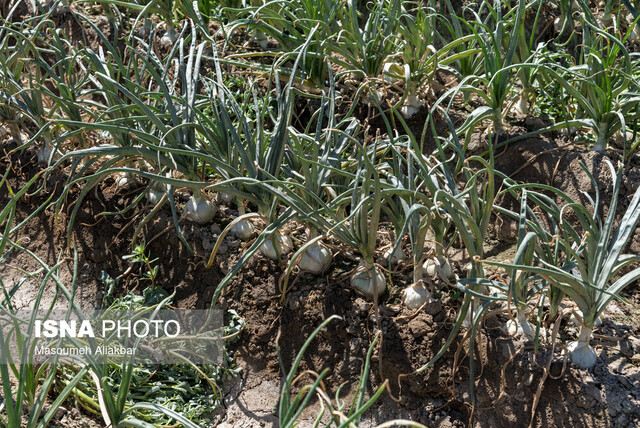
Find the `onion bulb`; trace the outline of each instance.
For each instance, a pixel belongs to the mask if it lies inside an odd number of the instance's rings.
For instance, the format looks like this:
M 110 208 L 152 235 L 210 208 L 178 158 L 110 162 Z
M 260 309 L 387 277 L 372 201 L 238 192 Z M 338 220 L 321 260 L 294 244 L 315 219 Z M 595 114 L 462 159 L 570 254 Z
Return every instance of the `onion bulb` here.
M 436 258 L 430 258 L 425 261 L 423 265 L 423 271 L 428 277 L 433 278 L 440 274 L 442 279 L 448 280 L 452 275 L 452 270 L 450 264 L 444 256 L 439 256 Z
M 388 249 L 385 253 L 384 252 L 383 258 L 388 260 L 390 257 L 392 265 L 393 264 L 397 264 L 397 263 L 406 259 L 406 256 L 404 252 L 400 246 L 398 246 L 395 251 L 393 251 L 393 247 Z
M 218 201 L 226 204 L 233 202 L 234 196 L 230 194 L 222 192 L 217 193 Z
M 38 155 L 37 159 L 39 164 L 48 164 L 54 149 L 51 145 L 50 145 L 46 143 L 45 144 L 43 148 L 38 154 Z
M 126 189 L 134 185 L 135 183 L 135 179 L 133 175 L 130 173 L 127 172 L 123 173 L 119 173 L 115 181 L 116 185 L 117 188 L 122 189 Z
M 290 237 L 286 235 L 283 235 L 277 231 L 270 237 L 261 245 L 260 250 L 262 254 L 269 258 L 273 260 L 279 260 L 280 256 L 289 253 L 293 248 L 293 244 Z M 275 240 L 275 246 L 273 245 Z
M 470 328 L 472 326 L 473 318 L 473 312 L 471 308 L 471 306 L 468 310 L 462 323 L 462 326 L 466 328 Z
M 525 116 L 529 114 L 530 110 L 529 103 L 525 92 L 523 92 L 518 98 L 518 99 L 515 104 L 514 108 L 517 114 Z
M 167 191 L 166 186 L 163 184 L 156 183 L 149 188 L 146 194 L 147 199 L 150 204 L 154 205 L 158 203 Z
M 233 225 L 230 232 L 235 235 L 242 240 L 245 241 L 249 240 L 253 235 L 255 231 L 255 227 L 254 227 L 252 222 L 248 220 L 241 220 Z
M 527 320 L 525 310 L 518 307 L 517 312 L 517 316 L 515 321 L 511 319 L 507 322 L 506 326 L 506 330 L 508 334 L 513 336 L 520 335 L 525 335 L 532 339 L 535 335 L 535 327 Z
M 439 266 L 439 262 L 437 259 L 429 258 L 424 262 L 423 267 L 424 274 L 431 278 L 435 277 L 437 274 Z
M 265 34 L 262 30 L 258 29 L 254 31 L 254 35 L 253 39 L 262 49 L 266 50 L 268 47 L 268 40 Z
M 403 116 L 407 118 L 411 118 L 412 117 L 419 112 L 424 103 L 414 94 L 412 93 L 407 96 L 405 101 L 401 107 L 400 106 L 400 111 Z
M 640 42 L 640 30 L 638 27 L 638 25 L 635 25 L 631 31 L 628 37 L 628 41 L 635 42 L 637 43 Z
M 583 322 L 579 320 L 584 319 L 584 315 L 582 311 L 580 309 L 576 308 L 574 313 L 572 313 L 568 321 L 576 326 L 580 326 Z M 596 327 L 600 327 L 602 324 L 603 316 L 601 313 L 595 320 L 594 325 Z M 581 319 L 578 318 L 575 313 L 577 313 L 577 314 L 580 318 Z
M 442 257 L 439 257 L 440 268 L 440 272 L 445 279 L 449 279 L 452 275 L 453 274 L 451 266 L 446 258 L 441 256 Z
M 328 248 L 321 243 L 315 243 L 308 247 L 304 252 L 299 262 L 299 266 L 301 270 L 317 275 L 321 274 L 327 270 L 332 260 L 332 253 Z
M 200 224 L 205 224 L 212 220 L 216 213 L 216 208 L 209 200 L 202 196 L 192 196 L 187 203 L 185 209 L 185 217 L 194 222 Z
M 147 191 L 146 197 L 150 204 L 155 205 L 160 201 L 164 194 L 164 192 L 160 190 L 152 188 Z
M 171 24 L 165 33 L 160 40 L 160 44 L 167 46 L 173 45 L 176 41 L 176 31 L 172 24 Z
M 403 302 L 406 307 L 410 309 L 417 309 L 429 301 L 431 293 L 429 291 L 424 285 L 423 281 L 419 280 L 410 286 L 406 288 L 402 291 L 403 298 Z
M 351 277 L 351 286 L 364 296 L 371 299 L 374 298 L 374 291 L 377 290 L 377 295 L 380 296 L 386 289 L 386 280 L 382 272 L 381 272 L 373 265 L 371 265 L 363 261 L 360 264 L 354 273 Z
M 383 80 L 391 83 L 395 83 L 404 80 L 405 72 L 405 68 L 410 67 L 407 65 L 403 66 L 398 63 L 385 63 L 383 66 Z
M 573 342 L 569 344 L 568 349 L 571 353 L 573 363 L 580 368 L 589 369 L 594 367 L 597 359 L 597 355 L 595 350 L 589 343 L 591 337 L 592 329 L 583 324 L 581 328 L 578 341 Z

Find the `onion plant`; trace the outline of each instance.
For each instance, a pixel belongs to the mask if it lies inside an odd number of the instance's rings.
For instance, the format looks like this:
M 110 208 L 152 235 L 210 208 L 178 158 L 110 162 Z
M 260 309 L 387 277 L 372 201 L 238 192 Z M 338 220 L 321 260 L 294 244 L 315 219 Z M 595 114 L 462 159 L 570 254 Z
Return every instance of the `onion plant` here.
M 312 383 L 302 386 L 299 391 L 294 395 L 292 390 L 294 385 L 300 381 L 298 370 L 306 351 L 311 343 L 330 322 L 342 319 L 336 315 L 332 315 L 320 324 L 310 335 L 301 348 L 292 364 L 290 369 L 286 372 L 279 345 L 277 345 L 277 352 L 282 372 L 285 377 L 277 410 L 279 421 L 279 426 L 289 428 L 297 426 L 297 421 L 303 412 L 309 405 L 312 399 L 317 396 L 321 403 L 321 409 L 315 420 L 315 425 L 319 425 L 328 412 L 330 419 L 325 426 L 348 427 L 359 426 L 363 414 L 375 403 L 388 387 L 388 381 L 385 381 L 375 389 L 372 395 L 366 400 L 367 383 L 371 367 L 371 358 L 381 335 L 376 335 L 368 349 L 359 380 L 354 393 L 354 398 L 350 405 L 345 401 L 340 400 L 340 387 L 336 395 L 335 400 L 330 397 L 323 384 L 323 379 L 330 375 L 330 368 L 325 368 L 319 373 L 311 371 L 306 372 L 312 377 Z M 419 428 L 425 428 L 421 424 L 405 420 L 393 420 L 379 426 L 405 426 Z
M 375 264 L 376 240 L 383 201 L 382 196 L 383 186 L 376 167 L 377 141 L 370 147 L 363 146 L 352 137 L 348 137 L 356 146 L 359 153 L 356 172 L 352 174 L 352 180 L 344 191 L 327 204 L 317 200 L 321 208 L 315 209 L 308 205 L 298 194 L 293 195 L 282 192 L 280 194 L 285 203 L 289 202 L 303 221 L 311 223 L 317 230 L 332 237 L 358 251 L 363 256 L 360 263 L 350 277 L 351 286 L 365 297 L 376 300 L 386 289 L 386 280 L 380 268 Z M 281 189 L 290 193 L 293 189 Z M 338 209 L 335 213 L 332 206 Z
M 626 124 L 638 118 L 640 101 L 637 82 L 633 76 L 632 59 L 624 45 L 617 37 L 598 28 L 587 20 L 583 20 L 583 43 L 580 47 L 577 65 L 566 67 L 557 63 L 539 64 L 539 73 L 560 84 L 578 107 L 575 117 L 563 123 L 551 126 L 535 132 L 540 133 L 564 127 L 586 128 L 592 131 L 596 139 L 594 150 L 606 150 L 610 138 L 618 132 L 626 133 Z
M 529 322 L 528 303 L 533 297 L 539 295 L 540 291 L 546 284 L 540 277 L 534 275 L 527 271 L 523 271 L 514 268 L 507 270 L 511 280 L 506 284 L 497 281 L 487 280 L 474 281 L 475 283 L 503 291 L 507 298 L 509 309 L 512 303 L 515 307 L 516 313 L 515 319 L 511 319 L 507 322 L 506 329 L 507 333 L 512 335 L 523 334 L 532 339 L 536 336 L 536 327 Z M 513 263 L 515 265 L 533 265 L 533 261 L 536 254 L 538 234 L 532 231 L 527 232 L 527 190 L 523 188 L 520 201 L 521 207 L 519 215 L 517 249 Z
M 263 186 L 290 208 L 299 220 L 315 228 L 321 235 L 307 244 L 310 245 L 326 236 L 330 236 L 345 245 L 359 252 L 362 257 L 360 265 L 351 274 L 351 285 L 360 293 L 366 297 L 374 299 L 386 290 L 386 280 L 380 268 L 375 264 L 376 240 L 383 202 L 383 193 L 393 193 L 398 191 L 381 180 L 375 165 L 378 145 L 377 140 L 368 146 L 363 146 L 358 140 L 341 131 L 342 135 L 346 136 L 356 148 L 357 162 L 353 159 L 340 159 L 340 168 L 331 169 L 337 174 L 347 179 L 347 184 L 342 187 L 334 186 L 339 192 L 326 202 L 309 192 L 303 184 L 292 181 L 277 181 L 277 187 L 264 182 Z M 314 205 L 309 205 L 308 198 L 314 198 Z
M 397 250 L 403 236 L 407 234 L 409 238 L 413 260 L 413 280 L 410 286 L 403 290 L 403 303 L 414 310 L 430 300 L 430 294 L 425 283 L 429 284 L 437 278 L 449 283 L 453 273 L 446 257 L 445 235 L 450 226 L 450 221 L 439 213 L 434 197 L 452 181 L 449 170 L 441 165 L 437 158 L 424 156 L 418 142 L 407 126 L 401 116 L 398 117 L 407 132 L 406 146 L 396 141 L 391 148 L 393 156 L 392 173 L 387 175 L 387 180 L 391 186 L 397 190 L 397 194 L 385 195 L 387 203 L 383 208 L 394 221 L 397 239 L 391 254 Z M 426 244 L 433 244 L 433 250 L 425 255 Z M 430 233 L 433 237 L 432 243 L 427 240 Z
M 386 290 L 386 279 L 374 262 L 377 232 L 380 219 L 381 206 L 382 202 L 380 177 L 374 165 L 376 150 L 375 144 L 373 150 L 367 151 L 365 147 L 361 147 L 361 158 L 355 178 L 350 206 L 352 211 L 350 221 L 351 234 L 356 240 L 358 249 L 362 256 L 362 261 L 351 278 L 351 286 L 365 296 L 374 300 Z
M 425 247 L 427 235 L 430 229 L 434 204 L 429 200 L 424 202 L 422 197 L 416 195 L 416 174 L 410 149 L 407 150 L 406 165 L 400 152 L 393 148 L 393 161 L 391 170 L 396 174 L 389 174 L 387 180 L 395 189 L 406 190 L 406 195 L 388 195 L 384 209 L 392 220 L 396 231 L 396 243 L 385 253 L 385 257 L 392 261 L 393 257 L 398 258 L 405 255 L 400 246 L 404 236 L 408 235 L 411 247 L 413 266 L 413 280 L 410 286 L 403 290 L 403 302 L 409 309 L 417 309 L 430 300 L 431 293 L 425 285 L 423 264 Z M 404 166 L 407 166 L 408 174 L 404 174 Z
M 484 241 L 493 209 L 496 192 L 495 185 L 495 174 L 492 142 L 489 141 L 489 159 L 487 160 L 479 156 L 468 157 L 461 171 L 465 186 L 460 190 L 454 177 L 453 169 L 450 164 L 454 160 L 444 158 L 439 165 L 440 170 L 445 171 L 446 187 L 437 190 L 433 198 L 437 208 L 437 213 L 448 218 L 454 226 L 456 232 L 463 244 L 470 259 L 467 269 L 466 277 L 458 280 L 456 286 L 465 295 L 452 330 L 444 344 L 431 360 L 414 372 L 421 373 L 437 362 L 448 350 L 463 325 L 469 326 L 469 349 L 474 349 L 477 330 L 485 313 L 496 300 L 505 300 L 505 295 L 491 295 L 483 284 L 485 273 L 482 265 L 484 253 Z M 457 157 L 464 159 L 463 148 L 456 135 L 455 128 L 444 110 L 443 114 L 449 124 L 450 136 L 441 147 L 440 152 L 442 157 L 445 147 L 453 151 Z M 474 389 L 475 385 L 475 377 L 474 360 L 473 355 L 470 360 L 470 389 L 472 404 L 475 403 Z M 471 162 L 477 163 L 480 167 L 473 170 L 470 166 Z
M 496 0 L 492 7 L 487 0 L 481 4 L 487 8 L 488 12 L 485 24 L 480 17 L 479 13 L 470 8 L 466 8 L 476 18 L 468 24 L 482 50 L 484 73 L 478 76 L 469 76 L 462 80 L 458 87 L 443 96 L 445 98 L 460 91 L 477 94 L 487 104 L 475 109 L 457 131 L 458 134 L 467 133 L 467 141 L 473 130 L 483 119 L 490 118 L 493 122 L 497 134 L 504 134 L 503 106 L 507 98 L 515 79 L 515 72 L 513 66 L 518 45 L 518 37 L 510 37 L 510 31 L 518 31 L 522 25 L 526 8 L 526 2 L 520 2 L 508 12 L 503 14 L 501 1 Z M 495 28 L 488 26 L 494 21 Z
M 537 239 L 527 238 L 527 243 L 522 245 L 527 247 L 527 252 L 521 254 L 528 254 L 529 246 L 535 246 L 535 259 L 541 259 L 552 265 L 562 265 L 567 259 L 567 254 L 561 245 L 548 245 L 555 242 L 556 236 L 559 235 L 563 212 L 561 207 L 552 196 L 556 197 L 565 204 L 573 204 L 574 202 L 572 198 L 560 190 L 548 185 L 529 183 L 518 184 L 510 178 L 501 173 L 498 174 L 503 181 L 504 190 L 500 193 L 500 197 L 509 193 L 515 200 L 521 201 L 521 209 L 519 213 L 507 209 L 498 205 L 495 206 L 495 210 L 518 222 L 519 227 L 518 232 L 519 242 L 523 242 L 521 238 L 522 234 L 522 221 L 526 223 L 525 231 L 535 232 Z M 534 287 L 541 289 L 550 304 L 548 320 L 554 321 L 557 317 L 559 307 L 564 295 L 562 290 L 542 279 L 540 287 L 534 285 Z M 518 292 L 523 302 L 527 300 L 531 292 L 524 289 Z M 525 272 L 519 271 L 520 279 L 528 278 L 525 283 L 530 289 L 529 275 Z M 509 287 L 521 287 L 518 283 L 514 282 Z M 486 265 L 495 263 L 485 259 Z M 527 206 L 526 201 L 531 201 L 531 206 Z M 510 268 L 505 268 L 512 272 L 515 272 Z M 516 291 L 511 294 L 515 295 Z
M 436 37 L 435 25 L 438 21 L 435 14 L 429 13 L 428 9 L 420 6 L 414 11 L 402 13 L 402 24 L 398 29 L 401 36 L 399 42 L 401 63 L 386 62 L 383 67 L 384 79 L 391 82 L 404 81 L 405 87 L 405 92 L 402 98 L 400 110 L 405 117 L 411 117 L 417 113 L 424 103 L 418 96 L 418 91 L 421 86 L 432 79 L 438 66 L 438 57 L 434 46 Z
M 288 159 L 285 169 L 287 175 L 301 183 L 306 190 L 300 194 L 310 208 L 321 210 L 329 204 L 337 195 L 335 187 L 339 185 L 340 175 L 334 173 L 334 169 L 340 168 L 341 161 L 340 156 L 350 148 L 351 142 L 347 137 L 355 134 L 360 128 L 358 122 L 352 118 L 346 120 L 340 123 L 336 123 L 335 85 L 331 84 L 327 96 L 323 96 L 320 107 L 314 115 L 316 125 L 315 134 L 310 133 L 314 122 L 310 121 L 304 132 L 291 132 L 291 152 L 285 155 Z M 297 262 L 301 270 L 315 274 L 324 273 L 330 265 L 333 256 L 330 249 L 321 242 L 316 240 L 319 234 L 317 228 L 312 222 L 308 222 L 309 242 L 301 247 L 292 257 L 292 263 Z M 344 129 L 346 136 L 335 132 L 334 129 Z M 334 83 L 332 74 L 329 70 L 330 82 Z
M 442 4 L 446 10 L 441 13 L 443 16 L 438 22 L 442 27 L 440 33 L 443 39 L 456 44 L 455 48 L 451 56 L 453 60 L 450 65 L 439 64 L 442 68 L 454 74 L 459 82 L 468 77 L 481 75 L 483 70 L 483 62 L 482 49 L 477 46 L 475 34 L 465 31 L 467 26 L 464 20 L 459 19 L 453 6 L 450 0 L 446 0 Z
M 278 52 L 290 53 L 298 51 L 302 45 L 308 44 L 307 51 L 299 65 L 300 69 L 301 80 L 311 87 L 324 88 L 326 79 L 328 78 L 326 56 L 331 54 L 335 36 L 341 31 L 341 22 L 344 18 L 345 10 L 345 3 L 331 0 L 312 1 L 308 0 L 293 0 L 289 1 L 271 1 L 249 8 L 246 12 L 250 13 L 250 17 L 243 19 L 239 19 L 230 24 L 228 30 L 232 33 L 234 29 L 244 26 L 257 38 L 267 36 L 278 42 Z
M 49 30 L 52 24 L 49 19 L 51 12 L 49 13 L 33 17 L 18 24 L 5 22 L 0 29 L 0 35 L 3 39 L 0 43 L 0 54 L 3 58 L 0 62 L 0 80 L 3 84 L 0 88 L 0 101 L 4 118 L 14 121 L 12 129 L 14 136 L 18 141 L 22 140 L 17 127 L 17 122 L 33 125 L 38 131 L 29 135 L 30 139 L 24 144 L 19 147 L 23 148 L 35 141 L 43 140 L 43 147 L 38 156 L 39 163 L 48 163 L 53 159 L 55 152 L 52 143 L 53 138 L 49 124 L 49 112 L 45 105 L 41 82 L 48 77 L 46 71 L 39 66 L 38 61 L 43 59 L 37 44 L 42 42 L 42 34 Z
M 26 427 L 31 428 L 47 426 L 63 403 L 68 397 L 86 370 L 73 377 L 52 403 L 47 403 L 47 397 L 51 391 L 57 375 L 57 368 L 59 364 L 59 356 L 54 356 L 43 364 L 35 363 L 36 343 L 33 339 L 38 311 L 51 310 L 56 302 L 56 296 L 48 305 L 43 302 L 45 290 L 50 289 L 51 282 L 60 282 L 57 277 L 60 264 L 50 267 L 43 264 L 43 268 L 37 271 L 46 273 L 34 298 L 29 319 L 24 319 L 25 312 L 18 313 L 12 303 L 12 297 L 19 287 L 26 283 L 32 273 L 23 278 L 9 291 L 0 277 L 0 286 L 4 295 L 0 307 L 0 315 L 3 319 L 3 327 L 0 331 L 0 379 L 3 397 L 1 421 L 3 426 L 13 428 Z M 21 247 L 9 240 L 10 245 L 20 251 Z M 0 261 L 4 260 L 6 255 L 0 256 Z M 74 275 L 73 285 L 78 277 Z M 15 378 L 17 387 L 12 383 Z
M 335 63 L 343 66 L 358 78 L 376 78 L 381 76 L 384 64 L 389 56 L 396 54 L 399 50 L 399 31 L 402 25 L 401 18 L 404 12 L 404 1 L 390 1 L 377 0 L 364 2 L 368 8 L 366 15 L 358 10 L 358 1 L 343 2 L 346 11 L 341 22 L 341 30 L 333 47 L 335 55 L 331 57 Z
M 204 43 L 197 44 L 196 28 L 192 24 L 190 37 L 186 35 L 187 26 L 183 30 L 179 41 L 163 64 L 153 53 L 149 46 L 142 44 L 146 52 L 131 51 L 142 66 L 129 70 L 120 62 L 121 58 L 113 48 L 113 58 L 117 65 L 117 76 L 121 78 L 123 73 L 134 72 L 137 79 L 122 85 L 114 76 L 102 72 L 111 68 L 105 64 L 94 73 L 107 102 L 117 103 L 90 123 L 60 120 L 63 124 L 71 126 L 85 126 L 80 131 L 88 129 L 109 132 L 120 137 L 113 141 L 124 144 L 120 147 L 112 144 L 99 145 L 86 149 L 69 152 L 57 162 L 56 167 L 69 159 L 75 159 L 71 175 L 60 200 L 60 204 L 72 184 L 79 182 L 85 183 L 70 217 L 69 238 L 74 220 L 80 207 L 80 203 L 89 191 L 108 175 L 118 173 L 135 174 L 152 180 L 150 187 L 160 183 L 168 186 L 167 199 L 170 203 L 175 225 L 183 242 L 189 248 L 180 231 L 173 191 L 174 186 L 183 186 L 192 190 L 193 195 L 186 207 L 184 216 L 200 223 L 209 222 L 215 214 L 215 209 L 206 196 L 201 193 L 208 183 L 201 181 L 205 163 L 217 163 L 222 165 L 222 161 L 202 151 L 196 139 L 196 103 L 206 102 L 197 96 L 200 64 L 204 49 Z M 150 172 L 130 167 L 133 161 L 155 164 L 156 171 Z M 108 57 L 92 55 L 91 64 L 96 65 Z M 117 105 L 119 94 L 124 94 L 126 103 Z M 63 139 L 79 131 L 74 130 L 59 136 Z M 168 72 L 173 64 L 174 80 L 169 79 Z M 89 159 L 81 166 L 77 167 L 79 158 Z M 126 133 L 134 136 L 135 144 L 125 136 Z M 179 174 L 177 179 L 169 173 Z M 176 84 L 180 78 L 179 92 Z
M 447 190 L 440 190 L 433 196 L 440 212 L 448 217 L 455 226 L 456 231 L 466 250 L 470 259 L 466 278 L 484 278 L 484 271 L 481 261 L 484 256 L 484 240 L 491 215 L 493 211 L 493 204 L 495 196 L 495 173 L 493 159 L 492 143 L 489 142 L 489 161 L 474 155 L 466 160 L 468 166 L 463 168 L 462 172 L 466 180 L 464 188 L 458 190 L 457 186 L 450 184 Z M 470 168 L 470 162 L 476 162 L 480 165 L 480 169 L 475 171 Z M 467 319 L 471 323 L 474 313 L 473 303 Z M 463 309 L 460 316 L 468 316 Z M 472 288 L 471 292 L 476 293 L 480 291 Z M 458 152 L 458 156 L 462 156 L 462 152 Z M 458 151 L 462 148 L 457 146 Z
M 574 364 L 582 368 L 591 368 L 595 365 L 597 357 L 595 351 L 589 344 L 594 325 L 598 317 L 606 308 L 612 299 L 617 298 L 622 290 L 640 277 L 640 268 L 635 268 L 623 274 L 623 269 L 640 260 L 637 255 L 625 255 L 621 253 L 633 235 L 640 219 L 640 190 L 636 192 L 616 228 L 616 213 L 622 180 L 622 167 L 616 172 L 612 164 L 606 161 L 613 179 L 613 189 L 610 206 L 606 218 L 601 217 L 597 184 L 584 165 L 583 167 L 592 180 L 596 191 L 596 200 L 591 203 L 593 214 L 581 204 L 576 202 L 566 204 L 561 211 L 563 218 L 554 244 L 563 248 L 568 256 L 563 265 L 553 265 L 536 256 L 539 266 L 516 265 L 512 267 L 521 271 L 533 273 L 559 289 L 577 305 L 582 314 L 582 323 L 578 340 L 569 346 Z M 574 214 L 580 225 L 580 231 L 573 227 L 563 216 L 570 211 Z
M 207 82 L 210 99 L 210 113 L 200 112 L 199 116 L 205 149 L 221 160 L 213 166 L 224 181 L 214 186 L 218 191 L 233 195 L 237 198 L 240 217 L 234 220 L 221 235 L 210 259 L 211 264 L 219 245 L 226 234 L 235 226 L 238 232 L 238 223 L 248 221 L 248 217 L 257 217 L 244 213 L 245 204 L 249 202 L 257 206 L 257 216 L 269 223 L 275 223 L 278 214 L 278 199 L 270 192 L 255 182 L 280 179 L 286 149 L 289 143 L 289 128 L 294 100 L 293 87 L 295 73 L 308 45 L 305 45 L 297 55 L 289 82 L 282 89 L 276 72 L 275 104 L 277 109 L 275 117 L 270 117 L 269 107 L 271 95 L 259 96 L 254 86 L 251 86 L 253 104 L 248 103 L 244 106 L 239 105 L 224 84 L 222 71 L 219 60 L 215 58 L 215 78 Z M 276 260 L 293 249 L 291 239 L 277 230 L 268 232 L 268 238 L 262 241 L 261 252 L 268 257 Z M 270 132 L 265 128 L 266 122 L 273 125 Z
M 397 106 L 402 114 L 408 118 L 417 113 L 426 102 L 420 99 L 418 90 L 433 81 L 436 71 L 442 68 L 452 70 L 451 64 L 468 61 L 467 59 L 481 53 L 480 49 L 474 49 L 466 45 L 474 41 L 474 36 L 455 31 L 460 28 L 459 22 L 455 21 L 457 27 L 453 27 L 445 16 L 434 13 L 428 8 L 419 6 L 414 9 L 404 11 L 401 17 L 402 21 L 398 28 L 401 38 L 397 41 L 399 52 L 396 57 L 400 59 L 401 63 L 389 62 L 385 63 L 383 69 L 383 78 L 391 82 L 404 81 L 405 87 L 405 93 Z M 451 33 L 442 35 L 435 29 L 442 25 Z M 455 35 L 452 41 L 448 41 L 447 36 Z
M 515 62 L 520 63 L 540 61 L 541 56 L 538 52 L 546 50 L 546 45 L 542 43 L 536 45 L 535 39 L 536 31 L 542 11 L 543 3 L 539 1 L 536 14 L 532 25 L 530 29 L 523 25 L 517 29 L 518 45 Z M 517 75 L 522 87 L 522 89 L 516 98 L 514 106 L 515 111 L 522 115 L 529 115 L 532 106 L 531 101 L 532 96 L 535 92 L 535 86 L 537 72 L 537 68 L 527 67 L 521 67 Z M 527 33 L 530 33 L 528 38 Z
M 123 7 L 137 12 L 146 20 L 152 15 L 157 15 L 163 19 L 167 26 L 167 30 L 161 39 L 162 44 L 173 45 L 177 39 L 177 33 L 175 27 L 175 21 L 177 17 L 177 11 L 176 9 L 179 4 L 187 4 L 188 2 L 169 0 L 154 0 L 149 2 L 140 0 L 89 0 L 94 3 L 102 3 L 106 8 L 115 7 Z M 83 2 L 88 0 L 79 0 Z

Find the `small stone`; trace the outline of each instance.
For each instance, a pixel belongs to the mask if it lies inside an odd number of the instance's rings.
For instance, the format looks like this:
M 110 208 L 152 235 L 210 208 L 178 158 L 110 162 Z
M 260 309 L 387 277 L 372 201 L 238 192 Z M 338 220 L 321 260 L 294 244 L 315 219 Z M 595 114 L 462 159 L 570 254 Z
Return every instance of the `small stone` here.
M 97 249 L 92 251 L 89 255 L 89 258 L 96 263 L 100 263 L 106 261 L 108 258 L 108 254 L 106 250 L 101 249 Z
M 358 312 L 363 313 L 368 313 L 372 305 L 368 302 L 361 298 L 357 298 L 355 302 L 355 306 L 357 307 Z
M 59 407 L 56 412 L 53 418 L 55 419 L 53 420 L 61 420 L 68 412 L 68 410 L 67 409 L 63 407 Z
M 527 131 L 533 131 L 541 129 L 546 127 L 551 124 L 550 121 L 539 117 L 527 117 L 524 124 L 527 129 Z
M 430 330 L 428 324 L 423 320 L 419 318 L 415 318 L 409 322 L 408 326 L 412 333 L 415 338 L 419 338 L 423 336 Z
M 208 238 L 204 238 L 202 244 L 204 250 L 209 250 L 213 248 L 213 244 L 212 243 Z
M 498 221 L 497 228 L 497 234 L 496 238 L 500 241 L 508 243 L 514 243 L 517 241 L 518 229 L 518 224 L 514 221 L 508 220 Z
M 434 316 L 438 314 L 442 311 L 442 304 L 440 300 L 434 300 L 436 299 L 432 300 L 428 303 L 427 304 L 425 308 L 425 312 L 430 315 Z
M 226 244 L 221 244 L 218 250 L 218 254 L 220 255 L 223 255 L 227 253 L 228 251 L 228 246 Z
M 219 225 L 215 224 L 212 224 L 210 228 L 211 233 L 215 235 L 220 235 L 221 233 L 221 229 Z

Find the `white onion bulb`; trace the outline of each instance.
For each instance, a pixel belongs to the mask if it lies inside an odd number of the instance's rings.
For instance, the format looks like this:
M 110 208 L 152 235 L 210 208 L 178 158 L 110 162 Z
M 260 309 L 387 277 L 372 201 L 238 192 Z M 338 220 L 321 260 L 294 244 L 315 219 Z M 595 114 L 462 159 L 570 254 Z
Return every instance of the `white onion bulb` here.
M 327 270 L 332 260 L 332 253 L 327 247 L 320 243 L 315 243 L 305 250 L 299 262 L 299 267 L 304 271 L 317 275 L 321 274 Z
M 253 235 L 255 231 L 255 227 L 254 227 L 252 222 L 248 220 L 243 220 L 234 224 L 231 229 L 230 232 L 235 235 L 242 240 L 245 241 L 249 240 Z
M 407 118 L 411 118 L 412 117 L 419 112 L 420 108 L 423 106 L 423 102 L 414 94 L 409 94 L 406 99 L 402 106 L 400 107 L 400 111 L 403 116 Z
M 406 259 L 406 255 L 400 246 L 398 246 L 392 256 L 393 247 L 388 249 L 385 253 L 384 252 L 383 258 L 388 260 L 391 256 L 391 263 L 393 264 L 397 264 L 397 263 Z
M 465 317 L 462 323 L 462 327 L 469 328 L 472 326 L 473 318 L 473 311 L 469 308 Z
M 160 44 L 167 46 L 173 45 L 176 41 L 176 32 L 172 25 L 165 33 L 160 40 Z
M 424 274 L 431 278 L 435 277 L 437 275 L 440 264 L 438 260 L 437 259 L 429 258 L 424 262 L 423 266 L 423 270 Z
M 351 278 L 351 286 L 364 296 L 370 299 L 374 298 L 374 290 L 376 290 L 379 297 L 386 289 L 386 280 L 382 272 L 381 272 L 374 266 L 368 265 L 365 261 L 360 264 Z
M 528 99 L 524 93 L 519 96 L 517 101 L 515 104 L 514 108 L 516 112 L 520 115 L 524 115 L 524 116 L 528 115 L 530 111 Z
M 202 196 L 197 196 L 199 197 L 192 196 L 187 203 L 185 209 L 185 216 L 187 219 L 199 224 L 205 224 L 212 220 L 216 213 L 216 208 L 209 200 Z
M 592 329 L 582 325 L 578 341 L 572 342 L 568 347 L 569 352 L 571 352 L 573 363 L 577 366 L 584 369 L 589 369 L 594 367 L 597 359 L 597 355 L 595 350 L 589 343 L 591 336 Z
M 440 269 L 440 273 L 441 273 L 443 277 L 447 279 L 451 277 L 453 272 L 452 271 L 451 266 L 448 261 L 445 257 L 440 257 L 439 259 Z
M 126 189 L 134 185 L 135 183 L 135 179 L 131 173 L 125 173 L 119 173 L 115 181 L 116 185 L 116 187 L 122 189 Z
M 403 297 L 403 302 L 405 306 L 410 309 L 417 309 L 429 301 L 431 293 L 429 291 L 424 285 L 423 281 L 421 280 L 417 282 L 406 288 L 402 291 Z
M 254 32 L 254 40 L 262 49 L 266 50 L 268 47 L 268 40 L 265 34 L 262 30 L 257 30 L 255 31 Z
M 442 256 L 435 258 L 430 258 L 425 261 L 423 265 L 423 271 L 428 277 L 433 278 L 439 275 L 446 280 L 452 276 L 452 270 L 450 265 L 446 258 Z
M 220 192 L 216 195 L 218 196 L 218 201 L 221 202 L 228 204 L 229 203 L 233 201 L 234 197 L 233 195 L 226 193 Z
M 561 31 L 563 22 L 562 21 L 560 17 L 557 17 L 554 21 L 554 30 L 557 34 L 558 33 Z
M 147 190 L 146 197 L 149 203 L 153 205 L 157 204 L 161 199 L 167 191 L 167 185 L 160 183 L 155 183 Z
M 531 338 L 535 338 L 535 327 L 527 320 L 525 312 L 523 309 L 517 309 L 517 315 L 516 320 L 509 319 L 506 325 L 506 330 L 508 334 L 514 336 L 521 335 L 525 335 Z
M 161 190 L 153 188 L 150 188 L 147 192 L 146 197 L 150 204 L 155 205 L 160 201 L 163 196 L 165 192 Z
M 38 154 L 38 155 L 37 159 L 39 164 L 48 164 L 50 158 L 53 151 L 53 147 L 48 144 L 45 143 L 44 147 L 43 148 Z
M 290 237 L 286 235 L 283 235 L 276 231 L 273 236 L 270 237 L 261 245 L 260 250 L 262 254 L 269 258 L 273 260 L 279 260 L 280 256 L 289 253 L 293 248 L 293 244 Z M 274 240 L 277 247 L 278 248 L 274 247 Z
M 383 66 L 383 80 L 391 83 L 395 83 L 405 79 L 398 76 L 404 76 L 404 68 L 400 64 L 396 63 L 385 63 Z

